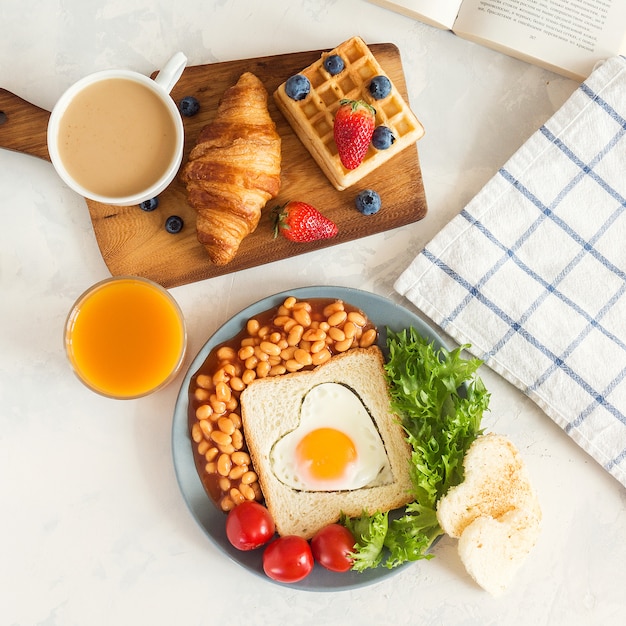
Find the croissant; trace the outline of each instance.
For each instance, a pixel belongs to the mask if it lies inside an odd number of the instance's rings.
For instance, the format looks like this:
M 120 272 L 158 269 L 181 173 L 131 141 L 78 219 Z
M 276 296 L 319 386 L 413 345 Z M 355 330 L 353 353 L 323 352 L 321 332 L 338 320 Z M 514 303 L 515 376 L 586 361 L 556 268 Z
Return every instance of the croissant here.
M 281 156 L 281 139 L 270 116 L 267 105 L 268 95 L 261 81 L 252 73 L 246 72 L 222 96 L 214 120 L 202 129 L 182 171 L 181 177 L 187 188 L 188 203 L 197 211 L 196 227 L 198 240 L 205 248 L 211 261 L 217 265 L 225 265 L 234 258 L 243 239 L 255 230 L 259 222 L 262 209 L 269 200 L 277 195 L 280 188 Z

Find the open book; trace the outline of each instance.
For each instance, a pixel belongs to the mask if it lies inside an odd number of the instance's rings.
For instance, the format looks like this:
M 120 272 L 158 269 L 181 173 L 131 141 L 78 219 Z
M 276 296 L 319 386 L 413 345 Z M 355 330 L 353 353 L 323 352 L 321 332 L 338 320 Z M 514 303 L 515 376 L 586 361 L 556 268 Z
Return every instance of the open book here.
M 612 56 L 626 53 L 626 0 L 367 0 L 375 4 L 396 11 L 437 27 L 450 30 L 459 36 L 582 82 L 589 75 L 597 62 Z

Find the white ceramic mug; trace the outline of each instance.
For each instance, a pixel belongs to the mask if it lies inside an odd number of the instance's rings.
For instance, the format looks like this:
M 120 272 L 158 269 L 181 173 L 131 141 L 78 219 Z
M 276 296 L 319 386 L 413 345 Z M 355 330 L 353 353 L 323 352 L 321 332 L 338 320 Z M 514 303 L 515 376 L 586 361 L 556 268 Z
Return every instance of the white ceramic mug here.
M 128 70 L 105 70 L 84 77 L 69 88 L 53 107 L 48 124 L 47 140 L 50 159 L 58 174 L 67 185 L 82 196 L 101 203 L 120 206 L 134 205 L 155 197 L 169 185 L 176 175 L 182 160 L 184 144 L 184 129 L 181 116 L 176 105 L 169 94 L 186 67 L 187 57 L 179 51 L 166 64 L 154 80 L 140 73 Z

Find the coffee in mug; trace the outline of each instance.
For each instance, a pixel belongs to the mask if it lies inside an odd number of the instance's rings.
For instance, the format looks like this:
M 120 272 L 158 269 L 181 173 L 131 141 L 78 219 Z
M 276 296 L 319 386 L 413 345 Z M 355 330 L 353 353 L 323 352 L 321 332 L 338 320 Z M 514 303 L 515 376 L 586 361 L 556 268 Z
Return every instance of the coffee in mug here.
M 126 70 L 108 70 L 91 75 L 79 81 L 64 94 L 52 111 L 48 128 L 48 147 L 52 163 L 63 180 L 78 193 L 92 200 L 115 205 L 128 205 L 137 204 L 156 196 L 173 180 L 181 163 L 184 141 L 184 132 L 180 114 L 169 93 L 184 69 L 187 59 L 179 52 L 153 80 L 139 73 Z

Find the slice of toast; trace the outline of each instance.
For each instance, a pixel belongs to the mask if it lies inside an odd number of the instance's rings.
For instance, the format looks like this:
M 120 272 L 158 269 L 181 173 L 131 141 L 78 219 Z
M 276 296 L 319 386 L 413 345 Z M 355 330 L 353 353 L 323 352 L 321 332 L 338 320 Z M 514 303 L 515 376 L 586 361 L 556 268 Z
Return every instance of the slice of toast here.
M 342 513 L 351 516 L 360 516 L 365 510 L 370 514 L 394 509 L 404 505 L 412 500 L 409 470 L 410 448 L 396 416 L 390 411 L 388 390 L 383 368 L 383 358 L 379 348 L 375 346 L 370 348 L 355 348 L 334 357 L 316 369 L 256 380 L 245 389 L 240 397 L 244 434 L 253 464 L 268 508 L 274 519 L 278 533 L 282 535 L 296 534 L 308 539 L 324 526 L 337 521 Z M 271 459 L 272 448 L 280 438 L 297 428 L 300 420 L 300 408 L 306 394 L 315 386 L 326 382 L 333 382 L 345 385 L 359 397 L 378 430 L 389 460 L 391 475 L 389 482 L 352 490 L 332 491 L 315 491 L 297 490 L 281 482 L 272 470 Z
M 437 517 L 441 527 L 450 536 L 459 539 L 458 552 L 467 571 L 478 584 L 493 595 L 497 596 L 504 592 L 537 540 L 542 516 L 540 506 L 521 455 L 509 439 L 501 435 L 489 434 L 477 438 L 467 451 L 464 461 L 465 478 L 462 483 L 452 488 L 438 502 Z
M 371 79 L 380 75 L 388 77 L 361 37 L 353 37 L 320 57 L 317 61 L 299 72 L 308 78 L 311 85 L 310 92 L 304 99 L 297 101 L 287 95 L 284 81 L 273 94 L 275 102 L 301 141 L 335 188 L 341 191 L 351 186 L 423 136 L 424 129 L 392 81 L 391 92 L 384 98 L 377 100 L 370 95 L 368 88 Z M 348 170 L 341 163 L 334 140 L 333 130 L 335 114 L 342 99 L 364 100 L 376 109 L 375 126 L 388 126 L 395 138 L 394 143 L 387 150 L 376 150 L 371 145 L 362 163 L 355 170 Z M 338 55 L 343 59 L 345 67 L 339 74 L 333 76 L 324 69 L 324 59 L 331 55 Z

